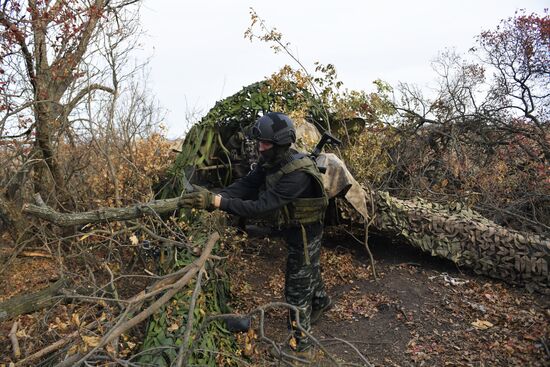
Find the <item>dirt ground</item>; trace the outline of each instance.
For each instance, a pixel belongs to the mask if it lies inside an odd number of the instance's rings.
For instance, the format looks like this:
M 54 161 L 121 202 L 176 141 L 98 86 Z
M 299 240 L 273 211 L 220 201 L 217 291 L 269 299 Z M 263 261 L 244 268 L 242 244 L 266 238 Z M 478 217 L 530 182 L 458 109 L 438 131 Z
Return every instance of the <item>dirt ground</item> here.
M 336 358 L 347 365 L 367 365 L 353 348 L 355 348 L 375 366 L 550 366 L 550 295 L 531 294 L 525 289 L 512 287 L 502 282 L 477 276 L 465 269 L 458 269 L 453 263 L 429 256 L 409 246 L 373 236 L 369 242 L 374 257 L 378 280 L 373 279 L 369 258 L 363 246 L 341 227 L 326 230 L 322 255 L 323 277 L 335 305 L 312 329 L 313 336 Z M 237 312 L 244 313 L 274 301 L 283 301 L 284 269 L 286 250 L 283 242 L 256 231 L 254 236 L 237 236 L 234 240 L 234 255 L 230 258 L 228 266 L 232 280 L 232 305 Z M 12 268 L 26 270 L 22 273 L 6 272 L 0 278 L 0 301 L 19 293 L 45 287 L 55 280 L 56 266 L 50 259 L 18 257 Z M 18 318 L 26 334 L 19 335 L 23 350 L 37 350 L 60 338 L 59 330 L 37 321 L 44 319 L 59 320 L 58 325 L 70 324 L 70 316 L 73 312 L 62 305 L 51 317 L 45 317 L 46 310 L 34 315 L 26 315 Z M 282 343 L 287 335 L 285 310 L 280 309 L 267 313 L 266 326 L 267 337 Z M 256 321 L 256 338 L 251 334 L 250 364 L 256 366 L 275 365 L 266 361 L 265 344 L 259 343 Z M 0 364 L 8 359 L 11 347 L 7 337 L 12 321 L 0 322 Z M 39 341 L 32 336 L 45 328 L 49 331 Z M 245 348 L 247 335 L 241 334 L 239 338 Z M 328 361 L 319 365 L 334 365 Z
M 375 366 L 550 366 L 550 296 L 530 293 L 526 289 L 513 287 L 499 281 L 478 276 L 449 262 L 430 256 L 409 246 L 374 237 L 369 241 L 379 279 L 373 278 L 366 250 L 344 229 L 326 231 L 322 256 L 323 277 L 335 305 L 312 329 L 313 334 L 339 361 L 361 365 L 366 364 L 344 340 L 350 343 Z M 245 312 L 270 302 L 283 300 L 284 268 L 286 252 L 282 241 L 264 238 L 260 232 L 242 242 L 238 256 L 232 259 L 232 281 L 236 311 Z M 287 335 L 285 310 L 268 314 L 266 324 L 267 336 L 282 343 Z M 257 348 L 256 352 L 261 355 L 263 349 Z

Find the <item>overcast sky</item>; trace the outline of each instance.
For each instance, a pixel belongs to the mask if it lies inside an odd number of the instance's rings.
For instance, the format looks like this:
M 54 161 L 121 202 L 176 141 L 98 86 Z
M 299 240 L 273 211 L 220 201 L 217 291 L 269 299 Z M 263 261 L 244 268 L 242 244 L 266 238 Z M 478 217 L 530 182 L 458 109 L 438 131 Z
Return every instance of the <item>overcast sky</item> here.
M 324 1 L 287 0 L 269 1 L 215 0 L 193 1 L 146 0 L 142 9 L 142 23 L 147 34 L 142 43 L 145 54 L 152 56 L 151 63 L 150 87 L 167 111 L 166 121 L 170 138 L 184 134 L 187 114 L 194 111 L 204 114 L 219 100 L 233 94 L 248 84 L 264 79 L 286 64 L 296 66 L 289 57 L 282 54 L 275 55 L 266 43 L 247 41 L 243 36 L 250 23 L 249 7 L 253 7 L 269 26 L 276 27 L 292 45 L 292 52 L 312 71 L 314 61 L 334 64 L 346 88 L 373 91 L 372 81 L 378 78 L 394 84 L 399 81 L 411 82 L 424 86 L 435 78 L 429 62 L 444 48 L 454 48 L 460 52 L 466 52 L 474 43 L 474 37 L 483 30 L 495 28 L 500 19 L 512 16 L 518 8 L 540 13 L 550 4 L 541 0 L 409 0 L 389 1 L 352 0 Z

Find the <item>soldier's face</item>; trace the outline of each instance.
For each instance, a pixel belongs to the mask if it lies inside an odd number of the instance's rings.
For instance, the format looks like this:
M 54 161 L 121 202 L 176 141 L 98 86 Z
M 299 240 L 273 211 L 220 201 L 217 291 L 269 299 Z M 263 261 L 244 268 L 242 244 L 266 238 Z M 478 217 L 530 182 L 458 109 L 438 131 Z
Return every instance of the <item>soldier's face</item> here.
M 263 152 L 264 152 L 272 148 L 273 147 L 273 143 L 265 141 L 258 141 L 258 149 L 260 153 Z

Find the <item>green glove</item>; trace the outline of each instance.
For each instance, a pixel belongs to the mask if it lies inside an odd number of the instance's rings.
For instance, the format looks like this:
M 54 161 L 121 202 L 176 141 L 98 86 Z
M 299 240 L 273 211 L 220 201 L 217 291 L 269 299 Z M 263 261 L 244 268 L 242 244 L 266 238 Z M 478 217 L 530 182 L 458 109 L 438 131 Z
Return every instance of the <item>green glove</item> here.
M 215 210 L 214 202 L 214 198 L 215 194 L 207 190 L 201 190 L 197 191 L 183 195 L 180 200 L 180 206 L 190 208 L 202 209 L 209 210 Z

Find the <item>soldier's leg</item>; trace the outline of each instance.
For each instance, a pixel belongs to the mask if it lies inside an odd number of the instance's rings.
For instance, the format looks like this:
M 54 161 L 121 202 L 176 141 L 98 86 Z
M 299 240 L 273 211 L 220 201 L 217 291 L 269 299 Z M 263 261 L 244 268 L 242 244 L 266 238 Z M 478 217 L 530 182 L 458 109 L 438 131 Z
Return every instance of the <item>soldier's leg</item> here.
M 310 255 L 312 267 L 312 279 L 314 291 L 313 295 L 312 304 L 312 310 L 318 310 L 322 309 L 327 306 L 330 302 L 330 298 L 326 292 L 324 283 L 321 274 L 320 256 L 321 248 L 322 231 L 312 239 L 310 247 Z
M 322 279 L 320 261 L 321 245 L 323 226 L 322 224 L 315 224 L 317 225 L 311 225 L 308 229 L 312 233 L 308 235 L 311 240 L 309 245 L 312 268 L 312 279 L 314 292 L 312 302 L 312 310 L 310 318 L 310 322 L 313 324 L 319 319 L 323 312 L 330 308 L 332 304 L 330 298 L 326 292 L 324 283 Z
M 287 244 L 288 252 L 285 281 L 285 296 L 287 303 L 297 307 L 301 310 L 299 314 L 299 321 L 302 328 L 308 331 L 310 330 L 310 325 L 311 303 L 314 291 L 313 281 L 313 269 L 311 261 L 306 261 L 304 247 L 301 234 L 297 231 L 292 233 L 285 237 Z M 294 336 L 297 343 L 296 349 L 300 351 L 308 349 L 311 345 L 311 341 L 297 329 L 296 324 L 297 321 L 294 312 L 289 312 L 289 328 L 294 331 Z

